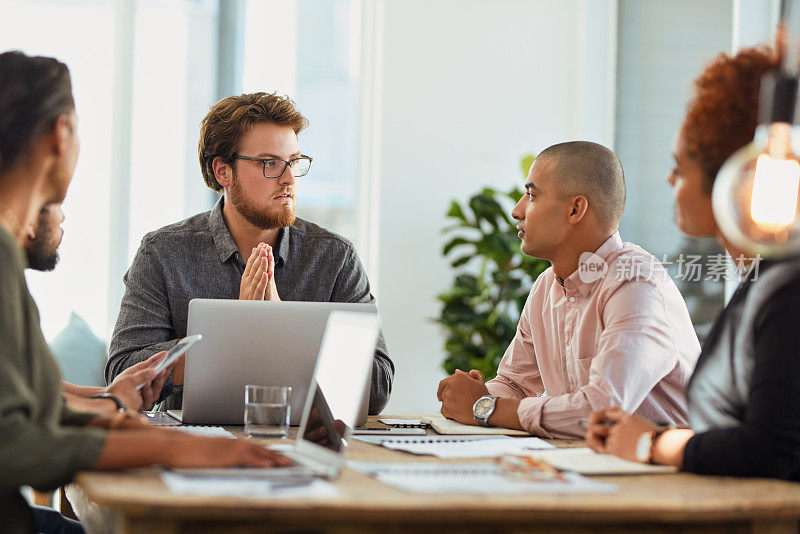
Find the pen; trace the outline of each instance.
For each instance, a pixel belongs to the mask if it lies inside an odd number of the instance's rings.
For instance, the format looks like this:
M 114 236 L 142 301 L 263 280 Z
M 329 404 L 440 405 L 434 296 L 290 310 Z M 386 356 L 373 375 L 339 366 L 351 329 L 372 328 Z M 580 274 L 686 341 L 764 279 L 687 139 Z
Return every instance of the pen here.
M 602 419 L 595 423 L 604 426 L 613 426 L 619 421 L 610 419 Z M 678 428 L 671 423 L 663 422 L 654 423 L 657 427 L 661 427 L 665 428 L 669 427 L 674 428 Z M 578 420 L 578 425 L 584 428 L 588 428 L 589 420 L 583 418 Z
M 616 420 L 606 419 L 601 419 L 597 424 L 605 426 L 614 426 L 617 422 Z M 578 420 L 578 425 L 584 428 L 588 428 L 589 423 L 589 419 L 582 419 L 584 418 Z

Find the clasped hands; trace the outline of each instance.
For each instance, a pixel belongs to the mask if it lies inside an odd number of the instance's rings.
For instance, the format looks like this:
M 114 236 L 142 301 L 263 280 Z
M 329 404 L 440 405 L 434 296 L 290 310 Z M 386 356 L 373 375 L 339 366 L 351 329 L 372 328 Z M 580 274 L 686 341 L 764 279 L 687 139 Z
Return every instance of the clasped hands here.
M 637 447 L 639 440 L 644 434 L 656 431 L 659 427 L 655 424 L 639 416 L 625 412 L 619 406 L 597 410 L 591 414 L 586 436 L 587 445 L 596 452 L 615 455 L 630 461 L 637 461 Z M 437 393 L 438 400 L 442 402 L 441 414 L 446 417 L 467 425 L 476 425 L 473 414 L 473 405 L 480 397 L 490 394 L 479 371 L 473 369 L 468 373 L 457 369 L 454 374 L 440 381 Z
M 262 242 L 256 247 L 252 249 L 251 254 L 247 261 L 245 269 L 241 279 L 239 300 L 257 300 L 280 301 L 275 281 L 275 262 L 272 246 Z
M 454 374 L 440 381 L 437 393 L 438 400 L 442 402 L 441 414 L 464 424 L 476 425 L 473 413 L 473 405 L 480 397 L 490 394 L 484 382 L 480 371 L 473 369 L 468 373 L 457 369 Z

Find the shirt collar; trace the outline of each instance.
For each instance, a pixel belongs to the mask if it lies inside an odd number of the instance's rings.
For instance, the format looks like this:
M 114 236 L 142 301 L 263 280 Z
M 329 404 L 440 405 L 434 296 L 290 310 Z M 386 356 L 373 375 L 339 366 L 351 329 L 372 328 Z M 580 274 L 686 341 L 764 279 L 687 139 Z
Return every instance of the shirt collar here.
M 224 196 L 223 194 L 209 213 L 209 223 L 211 234 L 215 244 L 219 257 L 222 262 L 226 262 L 233 256 L 238 253 L 238 249 L 225 222 L 223 216 Z M 280 229 L 276 248 L 278 252 L 276 259 L 276 267 L 282 267 L 288 260 L 292 231 L 291 233 L 292 226 Z M 242 258 L 243 262 L 248 258 Z
M 292 239 L 293 230 L 293 226 L 280 228 L 276 245 L 277 252 L 276 261 L 276 268 L 280 268 L 284 266 L 289 258 L 290 243 Z
M 215 243 L 220 260 L 223 262 L 227 261 L 239 251 L 224 220 L 223 214 L 224 194 L 218 200 L 213 208 L 209 213 L 209 224 L 212 237 Z
M 584 263 L 596 262 L 598 258 L 606 262 L 609 257 L 615 252 L 621 249 L 623 244 L 619 232 L 617 231 L 602 243 L 598 249 L 594 251 L 592 255 L 586 255 L 579 264 L 577 269 L 564 281 L 563 286 L 567 296 L 579 296 L 583 298 L 587 297 L 591 292 L 597 282 L 605 278 L 605 275 L 598 277 L 584 274 L 580 269 Z

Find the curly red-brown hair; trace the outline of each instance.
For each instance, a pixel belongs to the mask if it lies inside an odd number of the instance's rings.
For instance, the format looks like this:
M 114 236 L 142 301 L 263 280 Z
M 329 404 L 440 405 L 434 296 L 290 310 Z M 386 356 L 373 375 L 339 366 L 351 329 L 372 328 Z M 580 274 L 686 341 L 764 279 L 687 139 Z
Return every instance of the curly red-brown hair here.
M 753 138 L 757 124 L 758 99 L 761 77 L 767 71 L 778 66 L 778 60 L 775 53 L 767 47 L 741 49 L 736 55 L 720 54 L 708 65 L 694 82 L 694 95 L 689 103 L 682 129 L 687 143 L 689 156 L 700 165 L 704 173 L 706 191 L 710 193 L 717 174 L 724 161 L 735 151 L 750 142 Z

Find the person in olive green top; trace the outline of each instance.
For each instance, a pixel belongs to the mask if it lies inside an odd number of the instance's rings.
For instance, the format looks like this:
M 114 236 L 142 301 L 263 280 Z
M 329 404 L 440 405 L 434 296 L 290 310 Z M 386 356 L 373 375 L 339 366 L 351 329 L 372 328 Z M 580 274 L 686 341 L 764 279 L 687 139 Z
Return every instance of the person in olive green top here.
M 23 273 L 25 263 L 22 248 L 29 227 L 45 204 L 63 202 L 73 174 L 78 154 L 77 123 L 69 73 L 65 65 L 52 58 L 30 57 L 20 52 L 0 53 L 0 524 L 8 532 L 41 532 L 36 516 L 21 495 L 20 486 L 27 485 L 46 492 L 70 481 L 76 472 L 85 469 L 117 469 L 155 464 L 174 466 L 210 467 L 243 465 L 263 467 L 290 464 L 288 459 L 246 440 L 196 436 L 175 430 L 152 428 L 122 412 L 110 417 L 77 412 L 68 408 L 63 400 L 60 369 L 48 349 L 39 326 L 38 310 L 28 290 Z
M 75 412 L 66 407 L 61 399 L 60 372 L 56 362 L 50 355 L 39 328 L 37 308 L 27 290 L 23 273 L 24 263 L 19 248 L 14 239 L 5 229 L 0 228 L 0 306 L 3 316 L 0 326 L 0 425 L 0 461 L 3 483 L 0 487 L 0 507 L 10 514 L 12 525 L 22 521 L 26 517 L 13 517 L 26 509 L 17 486 L 27 484 L 43 490 L 52 490 L 68 482 L 76 471 L 91 468 L 96 463 L 105 442 L 105 431 L 93 428 L 82 428 L 94 415 Z M 5 481 L 15 482 L 14 486 L 6 486 Z

